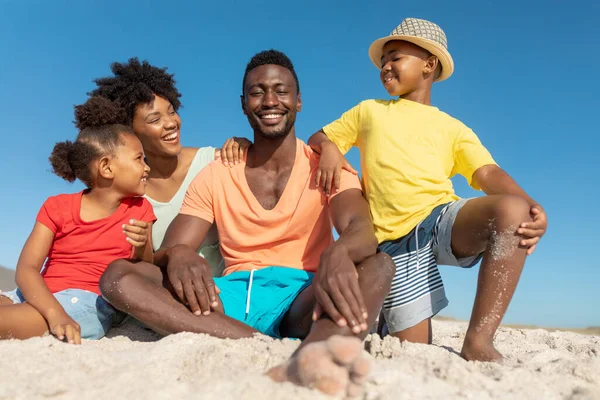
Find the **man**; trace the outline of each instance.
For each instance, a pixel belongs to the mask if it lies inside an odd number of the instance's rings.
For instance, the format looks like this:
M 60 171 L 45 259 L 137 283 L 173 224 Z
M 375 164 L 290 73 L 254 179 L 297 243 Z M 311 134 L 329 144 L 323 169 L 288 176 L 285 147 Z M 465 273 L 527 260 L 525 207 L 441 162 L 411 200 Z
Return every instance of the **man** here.
M 292 63 L 283 53 L 271 50 L 255 55 L 247 66 L 243 82 L 242 109 L 254 131 L 254 145 L 248 150 L 245 162 L 229 167 L 214 161 L 199 174 L 189 188 L 180 213 L 170 225 L 161 248 L 154 257 L 157 266 L 120 260 L 110 265 L 101 283 L 102 294 L 116 307 L 127 312 L 160 333 L 191 331 L 226 338 L 248 337 L 260 332 L 276 337 L 306 338 L 303 343 L 287 363 L 270 371 L 270 377 L 316 388 L 328 393 L 356 394 L 368 372 L 368 364 L 361 354 L 362 346 L 357 337 L 363 338 L 374 321 L 390 288 L 395 266 L 388 255 L 376 254 L 377 245 L 367 204 L 363 197 L 358 179 L 349 173 L 342 176 L 340 190 L 328 197 L 315 186 L 314 173 L 319 161 L 317 154 L 295 136 L 295 119 L 302 106 L 298 81 Z M 209 264 L 195 253 L 213 222 L 217 224 L 221 249 L 226 263 L 225 276 L 212 280 Z M 335 243 L 332 237 L 332 222 L 341 236 Z

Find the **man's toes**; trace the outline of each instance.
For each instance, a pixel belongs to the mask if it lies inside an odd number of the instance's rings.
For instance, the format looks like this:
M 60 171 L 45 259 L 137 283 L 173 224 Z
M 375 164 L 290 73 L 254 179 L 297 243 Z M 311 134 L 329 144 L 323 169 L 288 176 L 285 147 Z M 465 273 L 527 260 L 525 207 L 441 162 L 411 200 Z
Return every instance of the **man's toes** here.
M 352 381 L 357 384 L 361 384 L 368 378 L 371 368 L 371 359 L 367 356 L 362 355 L 357 358 L 353 363 L 350 369 L 350 377 Z
M 342 365 L 350 365 L 361 353 L 363 349 L 362 343 L 358 338 L 354 337 L 333 336 L 326 340 L 327 347 L 331 354 L 331 355 L 336 362 Z
M 359 397 L 362 392 L 362 385 L 354 383 L 349 383 L 347 391 L 347 397 Z
M 283 364 L 285 365 L 280 365 L 273 368 L 266 373 L 266 375 L 276 382 L 283 382 L 287 380 L 288 380 L 287 373 L 287 364 Z
M 328 371 L 322 373 L 323 375 L 319 377 L 317 381 L 315 382 L 314 387 L 319 390 L 326 394 L 333 395 L 344 392 L 349 384 L 349 380 L 347 372 L 343 368 L 336 366 Z

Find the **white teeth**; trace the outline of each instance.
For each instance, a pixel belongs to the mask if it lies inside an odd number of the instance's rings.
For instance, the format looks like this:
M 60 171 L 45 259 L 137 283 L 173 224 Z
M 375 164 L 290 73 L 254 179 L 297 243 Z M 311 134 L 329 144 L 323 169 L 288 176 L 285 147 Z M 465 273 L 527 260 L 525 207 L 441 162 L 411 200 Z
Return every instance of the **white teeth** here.
M 261 119 L 275 119 L 281 116 L 281 114 L 269 114 L 261 116 Z
M 175 132 L 171 134 L 164 137 L 163 136 L 163 140 L 168 141 L 175 140 L 178 136 L 178 132 Z

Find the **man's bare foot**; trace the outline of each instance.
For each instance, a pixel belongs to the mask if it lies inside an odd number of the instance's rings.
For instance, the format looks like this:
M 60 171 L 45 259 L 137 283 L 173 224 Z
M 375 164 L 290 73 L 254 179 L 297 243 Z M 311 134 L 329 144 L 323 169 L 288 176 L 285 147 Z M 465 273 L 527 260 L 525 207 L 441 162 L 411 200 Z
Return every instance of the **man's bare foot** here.
M 460 354 L 465 360 L 470 361 L 498 362 L 502 361 L 503 357 L 501 353 L 497 351 L 493 345 L 492 341 L 479 340 L 475 339 L 476 340 L 466 338 L 463 344 L 463 347 Z
M 368 356 L 364 355 L 362 342 L 356 337 L 333 336 L 325 341 L 311 343 L 299 350 L 297 354 L 285 363 L 270 370 L 267 375 L 277 382 L 289 381 L 298 385 L 317 389 L 327 394 L 333 395 L 342 393 L 349 397 L 359 396 L 362 390 L 362 385 L 369 375 L 371 362 Z

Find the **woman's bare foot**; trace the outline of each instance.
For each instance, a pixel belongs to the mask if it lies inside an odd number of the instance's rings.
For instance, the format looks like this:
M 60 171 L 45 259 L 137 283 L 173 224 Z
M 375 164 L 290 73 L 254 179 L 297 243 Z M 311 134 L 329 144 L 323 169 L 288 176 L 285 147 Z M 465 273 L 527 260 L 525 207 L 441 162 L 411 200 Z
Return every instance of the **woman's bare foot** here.
M 463 343 L 463 347 L 460 354 L 465 360 L 470 361 L 497 362 L 502 361 L 503 357 L 501 353 L 497 351 L 493 345 L 493 339 L 489 340 L 483 340 L 478 338 L 470 339 L 467 337 Z
M 362 385 L 370 373 L 371 364 L 370 359 L 364 354 L 362 342 L 356 337 L 333 336 L 325 341 L 311 343 L 299 350 L 297 354 L 285 363 L 270 370 L 267 375 L 277 382 L 289 381 L 298 385 L 317 389 L 327 394 L 338 394 L 342 393 L 349 397 L 358 396 L 362 390 Z

